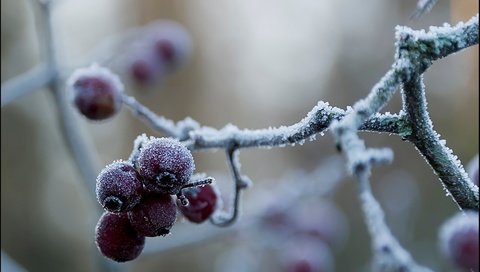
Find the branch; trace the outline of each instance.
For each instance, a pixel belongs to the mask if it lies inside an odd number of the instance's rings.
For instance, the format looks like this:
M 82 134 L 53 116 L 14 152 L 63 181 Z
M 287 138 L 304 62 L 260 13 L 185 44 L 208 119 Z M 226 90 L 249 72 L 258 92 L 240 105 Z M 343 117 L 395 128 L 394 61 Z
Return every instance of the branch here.
M 234 181 L 234 191 L 233 202 L 231 206 L 231 211 L 228 213 L 221 211 L 217 212 L 210 218 L 210 222 L 214 225 L 218 226 L 223 227 L 229 226 L 235 222 L 238 216 L 240 207 L 240 194 L 242 190 L 247 188 L 251 183 L 249 178 L 240 174 L 240 163 L 238 159 L 238 155 L 239 151 L 234 148 L 228 148 L 226 151 L 230 170 Z
M 452 197 L 455 202 L 463 209 L 470 209 L 479 210 L 479 202 L 478 187 L 471 181 L 459 160 L 445 144 L 445 141 L 440 139 L 439 134 L 433 129 L 433 125 L 427 110 L 427 104 L 425 96 L 425 89 L 423 83 L 423 77 L 418 77 L 411 81 L 405 83 L 402 93 L 402 97 L 404 101 L 404 109 L 406 116 L 415 126 L 412 126 L 412 134 L 406 138 L 412 142 L 426 160 L 440 179 L 445 189 Z
M 16 99 L 28 94 L 45 86 L 51 81 L 55 74 L 53 70 L 49 68 L 46 64 L 42 64 L 20 75 L 6 81 L 2 83 L 1 90 L 1 106 L 2 108 Z
M 364 213 L 366 223 L 372 242 L 372 246 L 374 254 L 374 271 L 401 271 L 406 272 L 410 271 L 415 272 L 424 272 L 431 271 L 430 269 L 420 266 L 414 261 L 408 251 L 403 248 L 392 234 L 385 222 L 384 213 L 379 204 L 372 194 L 368 178 L 369 174 L 364 172 L 357 176 L 359 180 L 359 195 L 361 203 L 361 207 Z

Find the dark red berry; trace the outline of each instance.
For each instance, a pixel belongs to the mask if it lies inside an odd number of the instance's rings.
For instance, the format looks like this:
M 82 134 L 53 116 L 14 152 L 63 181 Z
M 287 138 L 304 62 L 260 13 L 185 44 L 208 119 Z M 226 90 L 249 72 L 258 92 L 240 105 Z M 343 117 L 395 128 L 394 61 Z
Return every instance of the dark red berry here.
M 101 172 L 97 178 L 96 187 L 96 193 L 98 202 L 102 205 L 105 210 L 112 212 L 121 212 L 130 210 L 140 202 L 143 192 L 143 186 L 142 179 L 131 163 L 119 161 L 106 166 Z
M 190 221 L 196 223 L 202 223 L 212 215 L 215 211 L 217 206 L 218 194 L 216 188 L 211 184 L 207 184 L 207 185 L 189 188 L 182 191 L 188 201 L 188 205 L 186 206 L 181 205 L 179 208 L 182 214 Z
M 177 140 L 168 138 L 156 138 L 148 141 L 141 149 L 138 159 L 138 168 L 140 173 L 144 178 L 144 184 L 148 191 L 168 194 L 175 194 L 179 193 L 183 186 L 187 184 L 194 170 L 194 163 L 192 154 L 186 147 Z
M 322 241 L 316 240 L 312 240 L 295 237 L 291 239 L 281 247 L 279 256 L 283 271 L 294 272 L 327 272 L 334 271 L 334 267 L 333 258 L 329 249 Z
M 72 99 L 76 107 L 83 115 L 92 120 L 102 120 L 111 117 L 120 110 L 122 101 L 121 94 L 123 91 L 123 86 L 118 77 L 112 73 L 107 69 L 94 64 L 90 67 L 76 70 L 72 75 L 68 81 L 69 88 L 72 95 Z
M 172 196 L 165 194 L 150 194 L 142 199 L 141 203 L 128 213 L 129 218 L 132 225 L 138 232 L 145 236 L 150 237 L 165 235 L 169 233 L 176 220 L 177 211 L 175 202 Z
M 440 237 L 444 254 L 458 267 L 463 269 L 466 271 L 470 271 L 479 272 L 479 217 L 478 212 L 469 211 L 465 213 L 459 213 L 445 222 L 440 231 Z
M 149 28 L 149 36 L 152 40 L 153 50 L 159 62 L 163 64 L 165 68 L 171 71 L 185 63 L 191 54 L 192 46 L 191 38 L 185 28 L 176 22 L 163 20 L 153 24 Z
M 143 249 L 145 241 L 145 237 L 137 232 L 131 225 L 126 213 L 113 213 L 105 212 L 98 221 L 95 232 L 95 239 L 97 247 L 104 256 L 118 262 L 124 262 L 132 260 L 138 257 Z

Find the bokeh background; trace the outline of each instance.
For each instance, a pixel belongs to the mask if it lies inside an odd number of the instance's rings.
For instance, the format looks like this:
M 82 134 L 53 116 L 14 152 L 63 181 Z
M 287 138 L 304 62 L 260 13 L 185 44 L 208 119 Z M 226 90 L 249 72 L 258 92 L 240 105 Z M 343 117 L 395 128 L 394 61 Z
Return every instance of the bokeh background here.
M 177 121 L 189 116 L 203 124 L 219 128 L 231 122 L 241 128 L 257 128 L 293 124 L 302 118 L 320 99 L 343 108 L 364 97 L 389 68 L 393 60 L 395 25 L 406 25 L 416 29 L 466 20 L 478 12 L 478 1 L 439 1 L 432 11 L 416 21 L 408 20 L 416 5 L 414 0 L 383 1 L 379 0 L 353 1 L 300 0 L 264 1 L 245 0 L 213 1 L 198 0 L 184 1 L 148 0 L 82 1 L 60 0 L 53 13 L 60 60 L 67 66 L 94 61 L 87 58 L 89 52 L 105 39 L 159 19 L 170 19 L 182 23 L 191 35 L 194 45 L 192 57 L 183 68 L 152 88 L 129 87 L 127 91 L 157 113 Z M 98 205 L 83 182 L 62 137 L 51 92 L 39 90 L 1 109 L 1 247 L 10 257 L 30 271 L 96 271 L 99 253 L 93 246 L 94 227 L 98 216 Z M 439 252 L 437 238 L 439 225 L 457 211 L 456 206 L 443 190 L 437 178 L 412 145 L 395 136 L 362 134 L 369 146 L 390 146 L 395 152 L 395 163 L 374 170 L 372 178 L 373 190 L 387 212 L 387 221 L 401 242 L 419 262 L 439 271 L 448 271 L 452 269 Z M 462 162 L 466 165 L 479 151 L 478 45 L 437 62 L 425 74 L 428 104 L 435 127 Z M 236 234 L 215 236 L 199 243 L 145 255 L 122 267 L 132 271 L 254 271 L 246 263 L 264 263 L 261 271 L 277 271 L 268 257 L 254 259 L 240 252 L 256 241 L 238 233 L 256 231 L 245 227 Z M 274 184 L 290 170 L 301 169 L 311 171 L 328 158 L 337 155 L 329 133 L 301 146 L 270 149 L 250 149 L 241 151 L 242 171 L 257 184 L 245 194 L 245 202 L 251 206 L 266 193 L 282 199 Z M 43 33 L 37 31 L 36 7 L 29 0 L 1 0 L 1 81 L 5 81 L 43 62 Z M 100 168 L 116 159 L 127 159 L 132 147 L 132 142 L 139 133 L 160 136 L 123 109 L 119 115 L 107 122 L 90 123 L 77 114 L 84 135 L 93 147 Z M 360 210 L 355 181 L 348 176 L 331 197 L 348 218 L 350 233 L 343 249 L 334 253 L 336 271 L 367 271 L 371 257 L 370 242 Z M 227 193 L 231 185 L 223 151 L 194 153 L 198 172 L 217 173 L 219 186 Z M 179 221 L 168 238 L 170 242 L 210 227 L 195 225 Z M 398 92 L 385 111 L 397 112 L 402 108 Z M 122 67 L 113 62 L 111 69 L 122 74 Z M 271 187 L 269 191 L 256 191 L 256 186 Z M 156 238 L 146 243 L 162 243 L 162 238 Z M 249 217 L 247 209 L 239 221 Z M 297 185 L 292 180 L 291 191 Z M 118 56 L 126 53 L 119 49 Z

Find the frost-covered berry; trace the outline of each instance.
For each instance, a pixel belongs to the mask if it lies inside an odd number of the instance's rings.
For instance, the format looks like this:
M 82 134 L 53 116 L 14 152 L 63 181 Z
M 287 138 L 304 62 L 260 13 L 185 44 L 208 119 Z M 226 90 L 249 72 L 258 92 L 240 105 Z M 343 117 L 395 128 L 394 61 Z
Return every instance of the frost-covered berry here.
M 477 154 L 469 163 L 467 167 L 467 170 L 470 178 L 472 182 L 478 186 L 479 184 L 479 155 Z
M 175 202 L 172 196 L 165 194 L 150 194 L 145 197 L 142 200 L 133 210 L 128 212 L 128 216 L 133 227 L 140 233 L 145 236 L 150 237 L 165 235 L 169 233 L 176 220 L 177 211 Z
M 121 95 L 123 91 L 123 85 L 118 77 L 106 68 L 101 67 L 96 64 L 94 64 L 87 68 L 77 69 L 70 77 L 67 84 L 73 102 L 77 109 L 87 118 L 93 120 L 102 120 L 111 117 L 119 111 L 122 103 L 121 99 Z
M 466 271 L 470 271 L 479 272 L 479 217 L 478 212 L 470 211 L 463 213 L 458 213 L 443 224 L 440 230 L 440 240 L 443 253 L 458 267 L 463 269 Z
M 329 272 L 334 271 L 334 263 L 332 255 L 327 245 L 319 240 L 313 240 L 302 238 L 294 237 L 282 246 L 279 253 L 280 264 L 282 265 L 283 271 L 292 272 Z
M 130 210 L 140 202 L 143 192 L 143 187 L 142 178 L 129 162 L 117 161 L 107 166 L 102 170 L 97 178 L 96 185 L 96 194 L 98 202 L 102 205 L 105 210 L 112 212 L 121 212 Z
M 126 213 L 113 213 L 105 212 L 98 221 L 95 231 L 95 241 L 98 248 L 104 256 L 118 262 L 124 262 L 132 260 L 138 257 L 143 249 L 145 241 L 145 237 L 137 232 L 131 225 Z
M 192 47 L 192 42 L 190 36 L 183 26 L 175 22 L 164 20 L 155 23 L 150 26 L 148 30 L 151 43 L 153 46 L 153 50 L 159 62 L 164 64 L 165 68 L 171 71 L 184 64 L 191 55 Z
M 141 149 L 137 160 L 139 173 L 144 177 L 144 184 L 148 191 L 169 194 L 178 194 L 183 186 L 187 184 L 194 170 L 194 163 L 192 154 L 186 147 L 177 140 L 168 138 L 153 138 L 148 141 Z
M 188 202 L 187 206 L 180 205 L 179 208 L 182 214 L 190 221 L 196 223 L 202 223 L 212 215 L 215 211 L 217 207 L 218 196 L 218 192 L 212 183 L 207 185 L 189 188 L 182 191 Z

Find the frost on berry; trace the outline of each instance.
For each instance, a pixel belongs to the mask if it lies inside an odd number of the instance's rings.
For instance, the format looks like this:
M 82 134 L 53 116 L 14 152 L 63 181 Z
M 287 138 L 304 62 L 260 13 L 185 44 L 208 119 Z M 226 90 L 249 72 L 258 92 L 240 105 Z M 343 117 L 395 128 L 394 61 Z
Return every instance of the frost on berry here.
M 334 271 L 334 263 L 332 255 L 327 245 L 319 240 L 312 240 L 304 238 L 293 237 L 281 247 L 278 256 L 283 269 L 282 271 L 293 272 L 329 272 Z
M 89 67 L 76 70 L 67 81 L 67 88 L 70 93 L 71 99 L 78 110 L 86 117 L 91 120 L 103 120 L 111 117 L 120 110 L 122 101 L 121 94 L 124 88 L 118 77 L 106 68 L 101 67 L 96 64 L 94 64 Z
M 140 152 L 141 147 L 146 144 L 149 140 L 145 133 L 140 135 L 138 135 L 134 141 L 134 146 L 132 151 L 129 157 L 128 161 L 130 161 L 134 167 L 134 168 L 138 170 L 138 159 Z
M 186 147 L 177 140 L 168 138 L 151 138 L 141 149 L 138 158 L 138 169 L 140 173 L 144 178 L 145 187 L 148 191 L 169 194 L 175 194 L 179 193 L 182 187 L 187 184 L 194 170 L 194 163 L 192 154 Z
M 113 213 L 105 212 L 98 221 L 95 231 L 95 241 L 98 248 L 104 256 L 118 262 L 124 262 L 132 260 L 138 257 L 143 249 L 145 241 L 145 237 L 137 232 L 131 225 L 126 213 Z
M 472 182 L 478 186 L 479 186 L 479 155 L 477 154 L 469 163 L 467 167 L 467 171 Z
M 119 212 L 126 211 L 131 209 L 140 202 L 143 192 L 142 178 L 130 163 L 122 161 L 117 161 L 105 167 L 101 172 L 97 178 L 96 185 L 96 194 L 98 202 L 102 205 L 105 210 L 112 212 Z
M 466 271 L 472 271 L 479 272 L 479 217 L 478 212 L 468 211 L 464 213 L 460 212 L 445 222 L 440 229 L 440 239 L 442 251 L 456 266 L 465 270 Z
M 143 198 L 140 204 L 135 207 L 132 211 L 128 212 L 128 216 L 133 227 L 140 233 L 145 236 L 150 237 L 165 235 L 169 233 L 176 220 L 177 210 L 175 202 L 172 196 L 165 194 L 150 194 Z
M 182 191 L 184 195 L 188 200 L 188 206 L 179 206 L 181 213 L 190 221 L 196 223 L 202 223 L 212 215 L 215 211 L 217 207 L 218 199 L 218 192 L 214 186 L 214 184 L 207 184 L 207 185 L 189 188 Z
M 177 68 L 185 63 L 191 55 L 192 47 L 192 42 L 190 36 L 183 26 L 173 21 L 162 20 L 150 25 L 148 29 L 148 35 L 151 40 L 152 47 L 158 61 L 164 64 L 165 68 L 171 71 Z

